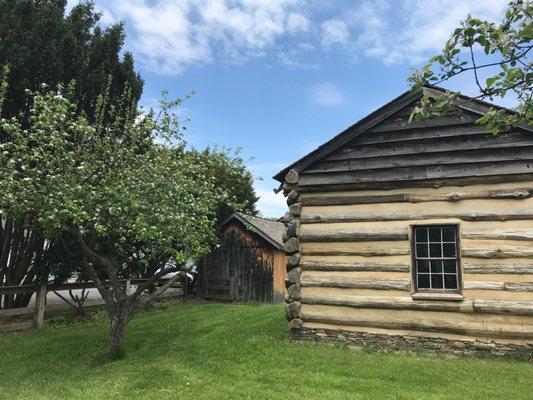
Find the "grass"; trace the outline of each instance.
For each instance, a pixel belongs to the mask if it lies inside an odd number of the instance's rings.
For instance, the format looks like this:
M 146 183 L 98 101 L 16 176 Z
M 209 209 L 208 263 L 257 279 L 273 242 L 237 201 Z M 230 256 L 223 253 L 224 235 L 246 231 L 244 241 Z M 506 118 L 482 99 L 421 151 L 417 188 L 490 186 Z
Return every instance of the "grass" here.
M 324 345 L 294 343 L 290 342 L 281 306 L 249 305 L 210 305 L 186 304 L 143 313 L 129 324 L 125 345 L 128 353 L 124 359 L 102 363 L 99 352 L 105 342 L 106 323 L 103 319 L 89 322 L 59 325 L 24 334 L 0 336 L 0 399 L 234 399 L 412 399 L 532 399 L 533 364 L 518 362 L 461 358 L 449 359 L 407 355 L 385 354 Z

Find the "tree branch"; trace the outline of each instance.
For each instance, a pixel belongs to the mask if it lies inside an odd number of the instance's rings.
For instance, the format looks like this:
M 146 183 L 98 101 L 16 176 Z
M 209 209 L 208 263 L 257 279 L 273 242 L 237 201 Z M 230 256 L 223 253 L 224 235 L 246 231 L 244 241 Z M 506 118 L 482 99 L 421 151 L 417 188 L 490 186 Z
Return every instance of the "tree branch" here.
M 164 293 L 167 289 L 181 278 L 182 278 L 182 274 L 176 274 L 175 276 L 170 279 L 158 289 L 152 293 L 148 294 L 145 295 L 140 298 L 140 302 L 143 306 L 147 304 Z
M 162 276 L 172 272 L 179 271 L 179 268 L 161 268 L 159 272 L 157 272 L 150 278 L 142 284 L 138 286 L 133 294 L 128 297 L 132 300 L 134 300 L 141 296 L 144 291 L 151 286 L 152 286 L 158 282 Z

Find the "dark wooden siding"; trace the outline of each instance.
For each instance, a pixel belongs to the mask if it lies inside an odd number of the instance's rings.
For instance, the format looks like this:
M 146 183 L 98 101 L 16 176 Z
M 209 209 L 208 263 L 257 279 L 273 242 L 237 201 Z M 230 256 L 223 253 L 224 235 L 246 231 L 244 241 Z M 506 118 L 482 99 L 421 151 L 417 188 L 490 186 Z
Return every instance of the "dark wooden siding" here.
M 205 298 L 231 300 L 257 301 L 269 303 L 283 301 L 284 296 L 285 262 L 283 251 L 274 247 L 258 235 L 248 230 L 238 220 L 226 225 L 222 233 L 220 246 L 206 255 L 200 264 L 200 275 L 199 284 L 201 296 Z
M 455 111 L 438 119 L 420 122 L 407 123 L 412 106 L 408 106 L 375 126 L 322 159 L 300 172 L 299 185 L 302 189 L 325 186 L 385 187 L 386 183 L 416 186 L 421 183 L 431 184 L 431 180 L 448 180 L 466 178 L 470 179 L 499 176 L 520 178 L 528 174 L 533 174 L 533 137 L 531 133 L 515 130 L 494 136 L 475 123 L 478 116 L 465 111 Z

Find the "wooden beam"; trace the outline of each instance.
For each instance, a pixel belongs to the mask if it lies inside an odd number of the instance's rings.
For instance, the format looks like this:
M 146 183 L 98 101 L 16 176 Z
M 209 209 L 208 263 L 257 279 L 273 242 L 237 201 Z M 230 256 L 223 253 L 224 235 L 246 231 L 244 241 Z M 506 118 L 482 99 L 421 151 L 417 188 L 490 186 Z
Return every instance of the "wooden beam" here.
M 367 229 L 346 229 L 320 230 L 302 233 L 300 236 L 300 242 L 357 242 L 380 241 L 399 241 L 408 239 L 408 228 L 397 228 L 393 229 L 375 229 L 371 230 Z M 470 229 L 464 229 L 461 233 L 461 237 L 467 239 L 507 240 L 528 241 L 533 240 L 533 229 L 523 229 L 517 228 L 515 229 L 494 229 L 490 230 Z
M 415 203 L 439 201 L 457 201 L 473 199 L 523 199 L 533 196 L 533 188 L 519 188 L 513 189 L 488 190 L 466 193 L 468 192 L 454 192 L 438 194 L 411 194 L 407 193 L 386 195 L 377 195 L 319 196 L 313 195 L 302 197 L 301 202 L 303 206 L 321 206 L 344 205 L 367 204 L 392 203 L 405 203 L 403 202 Z
M 483 150 L 473 149 L 446 151 L 431 153 L 431 158 L 422 157 L 418 154 L 392 155 L 377 157 L 366 157 L 350 159 L 336 160 L 326 160 L 318 162 L 309 168 L 305 170 L 305 174 L 313 174 L 347 172 L 375 170 L 382 170 L 421 166 L 442 166 L 451 165 L 507 161 L 530 160 L 533 158 L 533 146 L 527 145 L 522 147 L 518 146 L 498 149 L 487 149 Z
M 301 252 L 304 256 L 347 256 L 345 255 L 368 257 L 382 256 L 386 256 L 407 255 L 411 253 L 408 248 L 403 249 L 399 248 L 398 249 L 392 248 L 374 248 L 374 247 L 354 249 L 355 248 L 345 248 L 338 247 L 330 249 L 302 249 Z
M 36 294 L 35 304 L 34 327 L 39 328 L 43 326 L 44 320 L 44 315 L 47 289 L 46 284 L 43 284 L 38 287 Z
M 417 310 L 436 311 L 448 311 L 468 313 L 474 313 L 474 308 L 473 301 L 469 299 L 461 301 L 423 300 L 414 300 L 410 297 L 391 297 L 369 296 L 359 296 L 325 293 L 312 293 L 308 294 L 303 291 L 301 298 L 301 302 L 307 304 L 346 306 L 356 308 L 389 309 Z M 529 304 L 529 311 L 533 316 L 533 304 Z
M 431 153 L 450 152 L 473 150 L 500 149 L 507 147 L 524 147 L 533 145 L 533 139 L 521 133 L 513 133 L 500 135 L 487 139 L 485 134 L 477 135 L 471 135 L 464 137 L 460 136 L 446 139 L 438 138 L 428 139 L 416 141 L 404 141 L 393 143 L 386 143 L 367 145 L 361 145 L 355 144 L 350 147 L 344 147 L 341 151 L 333 153 L 322 159 L 325 161 L 383 157 L 392 156 L 420 154 L 424 153 L 430 157 Z
M 452 318 L 445 320 L 418 317 L 406 318 L 402 316 L 396 317 L 382 317 L 377 314 L 371 317 L 365 313 L 361 315 L 357 313 L 346 313 L 341 311 L 337 312 L 328 309 L 334 306 L 328 307 L 324 306 L 324 309 L 309 308 L 304 306 L 301 311 L 302 320 L 306 322 L 313 322 L 335 324 L 339 325 L 369 327 L 389 329 L 422 331 L 445 332 L 472 336 L 495 337 L 525 339 L 529 339 L 533 338 L 533 326 L 529 325 L 510 325 L 479 322 L 475 321 L 463 322 L 457 322 Z
M 533 316 L 533 302 L 527 301 L 501 300 L 492 300 L 476 298 L 459 301 L 425 300 L 415 300 L 409 297 L 357 296 L 325 292 L 323 293 L 307 293 L 304 291 L 301 296 L 301 302 L 307 304 L 346 306 L 356 308 L 389 309 L 417 310 L 432 311 L 448 311 L 466 313 L 506 314 L 515 315 L 522 315 Z
M 365 263 L 353 262 L 323 261 L 302 260 L 300 265 L 303 270 L 310 271 L 365 271 L 388 272 L 410 272 L 410 264 L 396 264 L 363 262 Z M 463 271 L 468 274 L 474 273 L 479 274 L 517 274 L 522 275 L 529 274 L 533 274 L 533 264 L 473 264 L 463 261 Z
M 453 137 L 464 137 L 472 135 L 484 135 L 488 139 L 493 138 L 493 137 L 484 126 L 468 124 L 464 126 L 451 126 L 435 127 L 423 129 L 396 131 L 373 132 L 371 135 L 362 135 L 357 140 L 357 145 L 378 144 L 403 141 L 409 141 L 425 139 L 432 139 L 439 138 L 444 140 Z
M 533 274 L 533 264 L 473 264 L 463 261 L 463 269 L 465 273 L 490 274 Z
M 381 278 L 362 279 L 358 277 L 338 276 L 332 274 L 321 276 L 311 276 L 303 274 L 301 280 L 301 287 L 330 287 L 343 288 L 366 289 L 398 290 L 410 290 L 410 279 L 402 279 L 396 280 Z
M 346 229 L 324 230 L 301 233 L 300 236 L 300 242 L 356 242 L 379 241 L 390 241 L 407 240 L 408 236 L 408 228 L 399 228 L 397 229 L 385 229 L 379 230 L 357 229 Z
M 525 241 L 529 241 L 533 240 L 533 229 L 524 229 L 517 228 L 513 229 L 464 229 L 461 235 L 463 238 L 472 239 L 495 240 L 508 240 Z
M 533 173 L 531 166 L 533 163 L 533 156 L 527 160 L 471 163 L 461 163 L 450 165 L 430 165 L 424 166 L 402 167 L 391 169 L 377 169 L 353 172 L 354 171 L 308 174 L 302 173 L 299 182 L 299 187 L 333 184 L 338 185 L 397 181 L 401 182 L 434 179 L 464 178 L 481 177 L 496 175 L 500 176 L 507 175 Z
M 306 193 L 342 190 L 346 191 L 351 190 L 361 190 L 365 189 L 376 190 L 402 189 L 409 188 L 436 188 L 448 186 L 463 186 L 481 184 L 518 182 L 531 181 L 533 176 L 532 173 L 504 173 L 502 174 L 495 174 L 482 176 L 448 177 L 438 179 L 434 178 L 407 180 L 371 181 L 367 182 L 331 182 L 312 185 L 299 186 L 297 190 L 301 193 Z
M 522 301 L 500 300 L 478 299 L 473 299 L 474 311 L 479 313 L 500 314 L 523 315 L 533 315 L 533 302 L 529 301 Z
M 464 289 L 471 290 L 497 290 L 501 291 L 524 292 L 533 292 L 533 282 L 515 282 L 493 281 L 464 281 L 463 283 Z
M 0 318 L 10 317 L 15 316 L 33 314 L 35 311 L 35 307 L 26 307 L 22 308 L 1 309 L 0 310 Z
M 489 247 L 490 246 L 482 247 L 471 247 L 463 246 L 462 251 L 463 258 L 464 257 L 490 259 L 515 258 L 533 258 L 533 247 L 519 247 L 501 246 L 497 248 Z
M 308 271 L 365 271 L 388 272 L 409 272 L 410 268 L 408 264 L 397 264 L 375 263 L 353 263 L 329 261 L 313 261 L 303 260 L 301 264 L 302 269 Z
M 409 123 L 409 117 L 399 119 L 394 117 L 393 118 L 383 122 L 367 131 L 372 133 L 383 132 L 390 132 L 404 130 L 438 127 L 442 126 L 447 127 L 451 125 L 456 125 L 473 124 L 478 118 L 465 114 L 463 115 L 452 115 L 443 117 L 436 119 L 432 119 L 421 121 L 413 121 Z
M 371 213 L 365 212 L 348 212 L 312 213 L 308 212 L 303 214 L 301 218 L 301 223 L 324 223 L 347 222 L 362 222 L 385 221 L 417 220 L 455 218 L 466 221 L 499 221 L 522 220 L 533 220 L 533 209 L 525 209 L 508 210 L 503 209 L 475 211 L 455 210 L 440 210 L 393 212 L 375 212 Z

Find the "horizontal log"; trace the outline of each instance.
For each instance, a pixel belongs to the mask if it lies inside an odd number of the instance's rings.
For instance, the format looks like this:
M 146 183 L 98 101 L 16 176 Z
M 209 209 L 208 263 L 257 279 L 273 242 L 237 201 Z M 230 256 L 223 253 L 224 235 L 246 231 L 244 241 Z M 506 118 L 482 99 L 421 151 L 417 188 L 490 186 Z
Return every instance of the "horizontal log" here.
M 471 290 L 497 290 L 501 291 L 524 292 L 533 292 L 533 282 L 516 282 L 482 281 L 466 281 L 463 283 L 464 289 Z
M 410 272 L 410 264 L 371 263 L 367 262 L 363 263 L 353 262 L 323 261 L 317 261 L 305 260 L 300 262 L 303 270 L 312 271 L 365 271 L 388 272 Z M 488 274 L 533 274 L 533 264 L 473 264 L 463 262 L 463 269 L 465 273 Z
M 357 308 L 388 309 L 447 311 L 469 313 L 473 313 L 474 309 L 473 300 L 467 299 L 462 301 L 422 300 L 414 300 L 410 297 L 390 297 L 368 296 L 359 296 L 324 293 L 310 293 L 308 294 L 304 292 L 301 297 L 301 302 L 307 304 L 346 306 Z M 530 311 L 533 315 L 533 304 L 530 304 Z
M 327 287 L 342 288 L 365 289 L 403 290 L 410 290 L 410 279 L 389 279 L 381 278 L 363 279 L 359 277 L 341 276 L 333 274 L 321 276 L 305 275 L 301 276 L 301 287 Z M 463 283 L 464 289 L 471 290 L 494 290 L 520 292 L 533 292 L 533 282 L 523 282 L 485 281 L 466 281 Z
M 473 336 L 492 337 L 527 339 L 533 338 L 533 326 L 529 325 L 513 325 L 477 322 L 457 322 L 452 318 L 445 320 L 416 317 L 406 318 L 402 316 L 394 317 L 383 317 L 377 314 L 374 318 L 365 313 L 361 315 L 354 313 L 335 312 L 327 309 L 309 309 L 309 307 L 302 307 L 302 320 L 306 322 L 329 323 L 339 325 L 369 327 L 389 329 L 442 332 Z
M 445 126 L 437 128 L 433 128 L 410 130 L 397 131 L 371 132 L 359 136 L 356 141 L 358 145 L 369 144 L 378 144 L 394 142 L 441 138 L 441 139 L 453 137 L 463 137 L 473 135 L 486 135 L 487 139 L 493 138 L 492 136 L 485 127 L 478 125 L 468 125 L 464 126 Z
M 533 292 L 533 282 L 506 282 L 505 285 L 507 291 L 520 292 Z
M 323 159 L 324 161 L 357 159 L 418 154 L 428 154 L 428 163 L 431 153 L 464 151 L 467 150 L 475 150 L 494 149 L 495 152 L 506 147 L 524 147 L 533 145 L 533 139 L 521 133 L 512 133 L 489 137 L 488 141 L 486 135 L 482 134 L 478 135 L 470 135 L 466 137 L 453 137 L 445 139 L 439 138 L 402 142 L 365 145 L 358 145 L 355 141 L 353 146 L 345 147 L 329 155 Z
M 384 132 L 388 132 L 400 130 L 427 128 L 443 126 L 473 124 L 478 118 L 471 115 L 462 114 L 464 115 L 452 115 L 443 117 L 436 119 L 432 119 L 421 121 L 413 121 L 409 123 L 409 117 L 401 118 L 394 117 L 382 122 L 369 130 L 370 133 Z
M 455 218 L 466 221 L 499 221 L 522 220 L 533 220 L 533 209 L 523 209 L 507 210 L 503 209 L 497 210 L 472 211 L 456 210 L 440 210 L 396 212 L 392 213 L 382 212 L 377 213 L 359 212 L 331 213 L 304 213 L 301 218 L 301 223 L 323 223 L 346 222 L 390 221 L 413 220 L 437 219 L 448 218 Z
M 514 229 L 482 229 L 484 230 L 476 229 L 466 229 L 462 231 L 462 237 L 470 239 L 502 240 L 506 240 L 529 241 L 533 240 L 533 229 L 521 229 L 518 228 Z
M 414 203 L 440 201 L 455 201 L 475 199 L 490 199 L 494 198 L 501 199 L 523 199 L 533 196 L 533 188 L 519 188 L 515 189 L 488 190 L 473 192 L 454 192 L 438 194 L 411 194 L 407 193 L 384 195 L 324 196 L 309 195 L 302 198 L 301 202 L 303 206 L 317 206 L 340 205 L 391 203 L 396 203 L 407 202 Z
M 500 300 L 478 299 L 473 299 L 474 311 L 479 313 L 500 314 L 523 315 L 533 315 L 533 302 L 529 301 L 522 301 Z
M 359 230 L 350 229 L 352 230 L 337 229 L 328 231 L 324 230 L 301 233 L 300 236 L 300 242 L 356 242 L 379 241 L 387 241 L 406 240 L 408 237 L 408 228 L 398 228 L 396 229 L 369 230 L 357 229 Z
M 533 274 L 533 264 L 475 264 L 467 263 L 463 262 L 463 269 L 465 273 L 490 274 Z
M 449 186 L 462 186 L 482 184 L 518 182 L 531 181 L 532 177 L 531 173 L 504 173 L 481 176 L 451 177 L 426 179 L 404 180 L 377 181 L 363 182 L 331 182 L 302 186 L 297 187 L 300 193 L 307 193 L 342 190 L 346 191 L 351 190 L 362 190 L 366 189 L 375 190 L 403 189 L 408 188 L 432 188 L 432 189 Z
M 405 167 L 390 169 L 372 169 L 363 171 L 333 172 L 326 172 L 310 174 L 302 174 L 300 180 L 299 187 L 333 184 L 338 185 L 384 182 L 395 181 L 399 182 L 414 181 L 429 179 L 438 179 L 483 177 L 487 176 L 496 175 L 500 176 L 504 175 L 523 174 L 532 173 L 533 157 L 525 160 L 513 161 L 463 163 L 451 165 L 434 165 Z
M 533 258 L 533 247 L 515 247 L 503 246 L 498 248 L 486 247 L 469 247 L 463 246 L 462 251 L 463 258 L 464 257 L 490 259 L 515 258 Z
M 15 316 L 31 314 L 35 312 L 35 307 L 26 307 L 22 308 L 16 308 L 4 309 L 0 309 L 0 318 L 10 317 Z
M 464 289 L 475 290 L 505 290 L 506 287 L 504 282 L 482 281 L 465 281 L 463 284 Z
M 387 256 L 406 255 L 410 254 L 409 249 L 405 249 L 385 248 L 375 248 L 373 247 L 356 249 L 350 248 L 346 248 L 336 247 L 338 248 L 326 249 L 302 249 L 301 251 L 304 256 L 346 256 L 346 255 L 367 257 L 382 256 Z
M 413 310 L 436 311 L 448 311 L 466 313 L 506 314 L 515 315 L 533 315 L 533 302 L 527 301 L 497 300 L 480 299 L 476 298 L 472 299 L 464 299 L 460 301 L 424 300 L 415 300 L 410 297 L 391 297 L 369 296 L 359 296 L 324 293 L 306 293 L 304 292 L 301 297 L 301 302 L 307 304 L 346 306 L 357 308 L 396 309 Z
M 316 163 L 311 167 L 305 170 L 305 174 L 364 171 L 369 170 L 395 169 L 400 168 L 432 165 L 433 166 L 438 166 L 506 161 L 531 160 L 533 156 L 533 146 L 528 145 L 524 147 L 513 147 L 498 149 L 487 149 L 483 150 L 475 149 L 444 151 L 431 154 L 431 158 L 420 157 L 420 154 L 391 155 L 378 157 L 367 157 L 352 159 L 321 161 Z
M 410 279 L 405 279 L 395 280 L 382 278 L 362 279 L 357 277 L 339 276 L 335 276 L 334 274 L 322 276 L 311 276 L 303 274 L 301 278 L 301 287 L 329 287 L 342 288 L 365 289 L 399 290 L 410 290 Z
M 384 229 L 379 230 L 359 229 L 345 229 L 323 230 L 302 233 L 300 236 L 300 242 L 357 242 L 380 241 L 395 241 L 408 239 L 408 228 Z M 469 239 L 507 240 L 528 241 L 533 240 L 533 229 L 464 229 L 461 234 L 462 238 Z
M 353 263 L 329 261 L 311 261 L 305 260 L 300 263 L 303 270 L 312 271 L 366 271 L 389 272 L 409 272 L 410 268 L 409 265 L 403 264 L 368 263 Z

